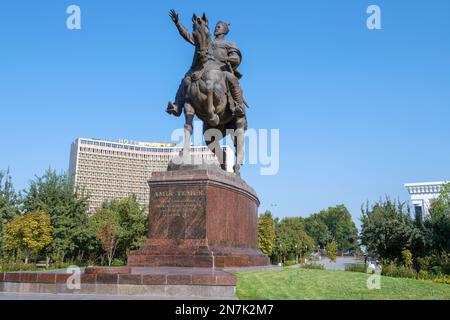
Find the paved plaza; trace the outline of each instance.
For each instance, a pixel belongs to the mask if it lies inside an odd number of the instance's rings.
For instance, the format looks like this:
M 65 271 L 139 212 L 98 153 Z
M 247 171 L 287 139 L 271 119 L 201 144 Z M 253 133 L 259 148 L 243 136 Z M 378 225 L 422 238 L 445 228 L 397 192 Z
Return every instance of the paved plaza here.
M 329 258 L 325 257 L 323 257 L 320 261 L 316 261 L 316 263 L 321 264 L 323 265 L 326 270 L 345 270 L 345 266 L 350 264 L 363 263 L 364 263 L 364 259 L 357 258 L 353 257 L 338 257 L 336 258 L 336 262 L 332 262 Z

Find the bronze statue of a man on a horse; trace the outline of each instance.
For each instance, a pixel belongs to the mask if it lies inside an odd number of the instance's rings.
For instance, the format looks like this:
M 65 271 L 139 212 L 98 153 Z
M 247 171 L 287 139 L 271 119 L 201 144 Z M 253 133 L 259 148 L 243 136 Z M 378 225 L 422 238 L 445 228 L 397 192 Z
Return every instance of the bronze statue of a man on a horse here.
M 178 14 L 171 9 L 170 15 L 180 34 L 184 39 L 195 46 L 195 52 L 192 66 L 186 74 L 177 92 L 175 102 L 169 102 L 166 112 L 179 117 L 184 110 L 185 118 L 185 140 L 183 154 L 189 154 L 190 148 L 190 138 L 192 134 L 194 114 L 198 116 L 203 122 L 203 133 L 208 147 L 214 152 L 221 163 L 222 168 L 225 168 L 223 152 L 220 146 L 220 141 L 215 134 L 207 134 L 208 130 L 213 129 L 220 131 L 222 138 L 231 132 L 235 148 L 236 162 L 234 169 L 235 173 L 239 174 L 240 166 L 243 162 L 244 150 L 244 133 L 247 128 L 247 122 L 245 110 L 246 105 L 240 85 L 239 80 L 242 76 L 237 70 L 242 58 L 239 48 L 233 43 L 224 39 L 229 31 L 229 25 L 221 21 L 217 23 L 214 33 L 215 39 L 211 41 L 211 34 L 206 16 L 198 17 L 194 14 L 192 18 L 193 30 L 192 35 L 180 24 Z

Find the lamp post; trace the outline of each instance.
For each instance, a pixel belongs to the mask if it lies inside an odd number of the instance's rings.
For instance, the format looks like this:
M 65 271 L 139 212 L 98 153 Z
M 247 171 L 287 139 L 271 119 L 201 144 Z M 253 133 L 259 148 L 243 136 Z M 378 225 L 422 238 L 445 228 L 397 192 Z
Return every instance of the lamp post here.
M 296 258 L 296 263 L 297 265 L 299 260 L 298 259 L 298 252 L 297 248 L 298 248 L 297 244 L 295 244 L 295 248 Z

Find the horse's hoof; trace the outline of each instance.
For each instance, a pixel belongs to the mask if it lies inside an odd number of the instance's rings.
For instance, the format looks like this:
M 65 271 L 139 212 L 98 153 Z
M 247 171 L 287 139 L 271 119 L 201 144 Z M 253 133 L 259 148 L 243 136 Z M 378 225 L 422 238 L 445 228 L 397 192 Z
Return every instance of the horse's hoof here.
M 220 121 L 220 119 L 218 115 L 216 113 L 216 115 L 208 120 L 209 125 L 215 127 L 219 125 Z
M 177 115 L 179 110 L 178 111 L 178 106 L 177 106 L 171 102 L 169 102 L 166 110 L 167 113 L 173 115 Z

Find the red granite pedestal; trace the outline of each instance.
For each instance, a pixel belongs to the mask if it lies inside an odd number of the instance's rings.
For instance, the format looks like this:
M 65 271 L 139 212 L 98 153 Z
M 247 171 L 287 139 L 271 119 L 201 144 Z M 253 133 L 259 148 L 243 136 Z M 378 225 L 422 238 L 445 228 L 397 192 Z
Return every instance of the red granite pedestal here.
M 142 248 L 131 253 L 128 257 L 128 266 L 133 267 L 195 267 L 214 268 L 264 266 L 269 264 L 269 258 L 259 250 L 257 236 L 257 212 L 259 204 L 259 200 L 254 190 L 235 174 L 226 172 L 213 166 L 202 166 L 204 167 L 153 173 L 148 181 L 150 189 L 149 224 L 148 238 Z

